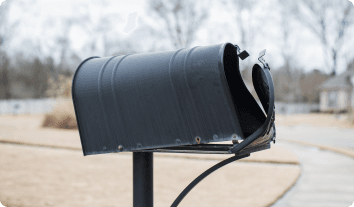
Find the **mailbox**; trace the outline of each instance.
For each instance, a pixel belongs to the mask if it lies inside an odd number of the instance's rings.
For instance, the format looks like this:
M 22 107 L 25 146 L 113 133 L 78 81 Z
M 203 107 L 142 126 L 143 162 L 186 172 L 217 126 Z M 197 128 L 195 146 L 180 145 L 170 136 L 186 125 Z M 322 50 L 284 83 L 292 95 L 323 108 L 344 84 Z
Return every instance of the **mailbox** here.
M 84 155 L 129 151 L 136 152 L 176 152 L 199 153 L 232 153 L 241 155 L 268 148 L 275 137 L 274 112 L 274 89 L 268 66 L 265 62 L 254 65 L 252 75 L 254 87 L 261 101 L 264 111 L 248 90 L 241 76 L 239 65 L 240 58 L 243 53 L 239 52 L 238 47 L 230 43 L 197 47 L 172 51 L 122 55 L 110 57 L 92 57 L 85 60 L 78 67 L 74 75 L 72 87 L 72 96 Z M 233 140 L 233 144 L 217 144 L 220 142 Z

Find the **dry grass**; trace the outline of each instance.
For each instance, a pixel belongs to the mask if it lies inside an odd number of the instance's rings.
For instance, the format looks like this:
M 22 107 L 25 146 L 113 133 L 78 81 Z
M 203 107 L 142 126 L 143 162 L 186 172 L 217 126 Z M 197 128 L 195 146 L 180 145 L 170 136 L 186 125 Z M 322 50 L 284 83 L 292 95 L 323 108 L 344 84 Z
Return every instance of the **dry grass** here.
M 354 113 L 353 113 L 348 116 L 348 121 L 354 125 Z
M 350 123 L 348 120 L 348 115 L 344 114 L 340 115 L 330 114 L 318 114 L 312 113 L 314 114 L 303 114 L 285 115 L 277 114 L 276 117 L 275 124 L 278 126 L 289 126 L 304 125 L 318 127 L 326 127 L 344 129 L 350 129 L 354 128 L 354 122 Z
M 41 115 L 32 116 L 25 115 L 21 116 L 0 116 L 0 167 L 0 200 L 6 206 L 74 206 L 132 206 L 132 158 L 131 153 L 109 154 L 83 157 L 82 153 L 79 134 L 77 130 L 50 129 L 41 127 L 42 121 L 47 116 Z M 193 189 L 189 195 L 182 201 L 180 206 L 269 206 L 274 202 L 292 186 L 299 176 L 301 171 L 299 165 L 278 165 L 240 162 L 238 161 L 222 168 L 209 176 Z M 169 155 L 156 153 L 154 160 L 154 172 L 155 206 L 169 206 L 177 196 L 194 178 L 214 164 L 220 159 L 226 159 L 226 157 L 206 157 L 202 155 L 193 157 L 173 157 Z M 255 153 L 240 161 L 267 162 L 298 163 L 297 158 L 289 151 L 280 147 L 272 147 L 271 149 Z M 45 146 L 60 147 L 74 150 L 54 149 L 39 146 Z M 57 108 L 65 106 L 62 101 Z M 64 107 L 59 114 L 65 111 L 70 114 Z M 5 143 L 18 143 L 18 145 L 4 144 Z M 253 199 L 256 194 L 258 199 Z
M 70 207 L 83 206 L 132 206 L 132 157 L 121 154 L 115 154 L 91 156 L 84 157 L 81 152 L 65 150 L 32 147 L 16 145 L 0 144 L 0 187 L 0 199 L 4 206 L 19 206 L 23 207 L 30 206 L 42 207 L 53 206 L 66 206 Z M 243 163 L 237 161 L 218 170 L 207 177 L 192 190 L 181 203 L 180 206 L 206 207 L 223 206 L 233 206 L 256 207 L 269 206 L 281 196 L 297 179 L 301 171 L 298 165 L 282 165 Z M 201 173 L 218 162 L 216 161 L 192 160 L 187 159 L 154 157 L 154 206 L 170 206 L 179 193 L 195 178 Z
M 62 129 L 77 129 L 77 124 L 76 120 L 75 113 L 71 97 L 72 77 L 62 76 L 64 75 L 59 75 L 58 80 L 55 80 L 52 78 L 49 79 L 49 88 L 46 92 L 47 96 L 51 97 L 58 98 L 57 103 L 53 111 L 45 115 L 42 125 L 42 127 L 46 127 Z
M 352 124 L 354 127 L 354 108 L 352 108 L 350 109 L 348 115 L 349 113 L 348 118 L 348 122 Z
M 82 151 L 80 136 L 78 130 L 72 130 L 48 128 L 42 128 L 41 125 L 46 115 L 24 115 L 14 116 L 8 115 L 6 116 L 0 116 L 0 143 L 11 143 L 24 145 L 41 146 L 45 146 L 55 148 L 62 148 Z M 270 149 L 254 153 L 249 157 L 242 159 L 243 162 L 253 162 L 276 163 L 283 163 L 298 164 L 299 162 L 295 155 L 287 149 L 273 144 Z M 169 153 L 156 153 L 155 157 L 177 157 L 191 159 L 216 160 L 222 160 L 227 158 L 232 155 L 189 154 Z M 132 153 L 123 153 L 127 155 Z M 230 145 L 231 141 L 229 141 Z
M 74 108 L 73 103 L 71 99 L 59 99 L 57 104 L 54 108 L 54 110 L 50 113 L 46 114 L 42 124 L 42 127 L 46 127 L 64 129 L 77 129 L 77 125 Z

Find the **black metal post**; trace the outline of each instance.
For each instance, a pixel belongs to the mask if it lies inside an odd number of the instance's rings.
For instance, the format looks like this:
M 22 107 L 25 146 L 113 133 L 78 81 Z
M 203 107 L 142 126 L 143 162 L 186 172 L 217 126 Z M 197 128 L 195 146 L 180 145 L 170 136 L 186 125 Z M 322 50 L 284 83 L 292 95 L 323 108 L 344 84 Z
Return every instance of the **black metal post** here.
M 153 207 L 153 152 L 133 152 L 133 207 Z

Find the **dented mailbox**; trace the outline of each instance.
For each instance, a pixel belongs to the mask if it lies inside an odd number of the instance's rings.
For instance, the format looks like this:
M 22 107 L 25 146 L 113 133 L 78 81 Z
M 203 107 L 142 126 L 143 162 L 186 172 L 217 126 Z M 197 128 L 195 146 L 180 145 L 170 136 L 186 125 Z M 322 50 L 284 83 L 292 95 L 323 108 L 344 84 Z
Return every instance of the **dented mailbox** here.
M 207 153 L 240 153 L 244 151 L 250 152 L 268 148 L 275 136 L 274 115 L 274 97 L 268 98 L 269 94 L 275 96 L 269 71 L 261 65 L 256 64 L 253 69 L 253 80 L 255 88 L 264 108 L 264 112 L 246 87 L 240 73 L 238 47 L 230 43 L 216 45 L 196 47 L 174 51 L 134 54 L 100 58 L 96 57 L 89 58 L 82 62 L 74 74 L 72 89 L 72 93 L 76 116 L 84 155 L 129 151 L 176 152 Z M 219 144 L 215 142 L 234 140 L 233 144 Z M 244 141 L 249 139 L 248 144 Z

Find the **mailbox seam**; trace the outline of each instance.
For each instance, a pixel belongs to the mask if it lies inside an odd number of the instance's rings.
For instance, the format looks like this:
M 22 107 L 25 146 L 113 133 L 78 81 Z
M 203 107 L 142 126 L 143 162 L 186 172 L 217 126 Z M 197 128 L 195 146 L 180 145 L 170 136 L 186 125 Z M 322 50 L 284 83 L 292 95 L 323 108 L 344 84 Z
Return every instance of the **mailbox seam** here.
M 184 48 L 176 51 L 170 59 L 169 64 L 169 76 L 173 92 L 174 92 L 174 99 L 176 103 L 178 108 L 181 113 L 178 113 L 181 120 L 187 122 L 187 128 L 188 132 L 187 132 L 192 138 L 191 128 L 190 130 L 190 125 L 188 123 L 188 119 L 186 115 L 185 110 L 182 109 L 184 109 L 183 104 L 180 104 L 177 99 L 177 94 L 172 78 L 171 73 L 172 63 L 175 59 L 177 55 L 180 51 L 184 50 Z
M 116 85 L 114 81 L 114 79 L 118 70 L 120 64 L 124 59 L 130 55 L 131 54 L 128 54 L 121 58 L 115 65 L 112 71 L 111 83 L 111 87 L 113 95 L 114 106 L 115 106 L 114 108 L 116 112 L 118 111 L 120 115 L 120 117 L 122 121 L 124 128 L 124 130 L 123 130 L 126 136 L 125 138 L 129 138 L 128 137 L 130 138 L 128 139 L 130 144 L 129 147 L 123 145 L 123 152 L 125 147 L 126 147 L 129 149 L 133 146 L 131 142 L 130 136 L 127 134 L 129 134 L 126 127 L 126 122 L 125 122 L 122 114 L 121 107 L 118 101 L 117 100 L 116 89 Z
M 205 137 L 201 135 L 205 135 L 204 130 L 205 130 L 204 128 L 207 127 L 205 124 L 205 122 L 203 116 L 200 115 L 201 113 L 200 109 L 196 106 L 195 100 L 193 99 L 193 95 L 190 89 L 190 85 L 188 81 L 187 75 L 186 68 L 187 63 L 191 54 L 195 49 L 199 47 L 200 46 L 196 46 L 196 47 L 189 49 L 189 50 L 186 55 L 184 59 L 184 64 L 183 69 L 184 67 L 184 73 L 188 91 L 188 93 L 191 103 L 193 113 L 197 115 L 196 118 L 200 117 L 204 120 L 201 120 L 202 130 L 200 135 L 195 135 L 193 136 L 198 136 L 202 137 L 201 141 L 202 144 L 205 138 Z M 199 125 L 199 120 L 196 120 L 197 125 Z M 203 125 L 205 127 L 203 128 Z
M 98 90 L 99 100 L 101 110 L 103 110 L 103 115 L 104 119 L 108 125 L 110 126 L 107 126 L 107 124 L 104 124 L 109 136 L 113 137 L 113 132 L 110 124 L 109 123 L 109 118 L 107 114 L 108 113 L 106 105 L 104 104 L 102 92 L 102 82 L 103 74 L 106 68 L 106 67 L 110 61 L 120 55 L 116 55 L 108 59 L 101 68 L 99 73 L 98 80 Z M 100 137 L 101 143 L 104 143 L 100 135 Z M 116 143 L 117 146 L 117 142 L 114 138 L 114 140 Z M 104 147 L 106 147 L 105 145 Z M 104 151 L 106 151 L 105 149 Z
M 216 131 L 221 131 L 222 138 L 224 138 L 223 130 L 221 130 L 223 127 L 221 122 L 220 124 L 220 119 L 216 118 L 218 117 L 217 113 L 215 109 L 215 105 L 211 104 L 210 110 L 209 111 L 206 107 L 205 109 L 210 113 L 210 117 L 213 117 L 209 120 L 213 120 L 211 128 L 211 138 L 208 138 L 208 141 L 213 140 L 211 141 L 215 141 L 213 136 L 219 133 Z M 204 100 L 207 100 L 204 102 L 210 103 L 214 101 L 213 99 L 214 98 L 207 95 L 206 96 L 202 96 Z M 214 66 L 211 70 L 207 71 L 208 72 L 212 72 L 212 75 L 215 70 Z M 202 95 L 202 94 L 205 90 L 201 92 L 200 91 L 202 90 L 199 90 L 200 95 Z M 217 93 L 215 93 L 218 95 L 221 95 Z M 214 87 L 213 88 L 214 90 Z

